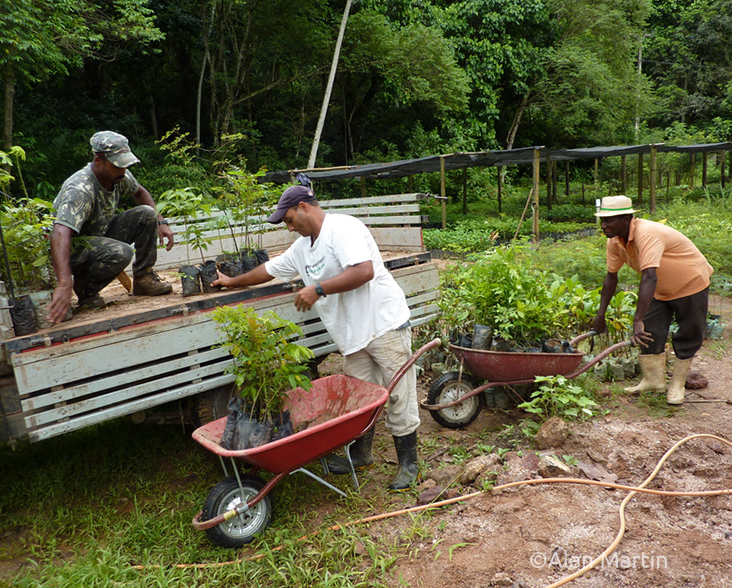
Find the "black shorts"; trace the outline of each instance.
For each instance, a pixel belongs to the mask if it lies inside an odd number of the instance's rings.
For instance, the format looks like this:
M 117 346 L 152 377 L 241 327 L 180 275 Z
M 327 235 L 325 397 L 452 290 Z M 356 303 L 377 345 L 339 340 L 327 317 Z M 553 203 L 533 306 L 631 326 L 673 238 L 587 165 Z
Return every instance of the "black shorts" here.
M 686 297 L 668 301 L 653 299 L 643 319 L 645 331 L 652 334 L 653 340 L 647 348 L 641 348 L 641 354 L 658 354 L 663 352 L 671 324 L 674 319 L 678 325 L 678 330 L 673 334 L 672 345 L 676 356 L 680 359 L 688 359 L 694 356 L 701 346 L 705 337 L 707 320 L 709 287 L 702 291 Z

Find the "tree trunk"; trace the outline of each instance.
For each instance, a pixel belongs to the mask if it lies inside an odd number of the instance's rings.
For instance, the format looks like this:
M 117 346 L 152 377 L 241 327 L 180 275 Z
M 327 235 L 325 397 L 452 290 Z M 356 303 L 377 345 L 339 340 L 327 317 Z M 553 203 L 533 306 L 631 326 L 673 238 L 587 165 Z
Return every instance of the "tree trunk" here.
M 506 149 L 510 150 L 512 149 L 523 114 L 527 107 L 531 91 L 532 90 L 528 90 L 523 97 L 514 117 L 507 139 L 507 144 Z
M 14 71 L 12 61 L 8 60 L 5 70 L 4 89 L 4 126 L 3 149 L 8 152 L 13 144 L 13 117 L 14 95 L 15 91 L 14 84 Z
M 3 150 L 8 152 L 13 144 L 13 118 L 14 96 L 15 91 L 14 84 L 14 70 L 10 59 L 5 67 L 4 94 L 4 127 Z M 10 174 L 10 164 L 3 166 L 6 173 Z

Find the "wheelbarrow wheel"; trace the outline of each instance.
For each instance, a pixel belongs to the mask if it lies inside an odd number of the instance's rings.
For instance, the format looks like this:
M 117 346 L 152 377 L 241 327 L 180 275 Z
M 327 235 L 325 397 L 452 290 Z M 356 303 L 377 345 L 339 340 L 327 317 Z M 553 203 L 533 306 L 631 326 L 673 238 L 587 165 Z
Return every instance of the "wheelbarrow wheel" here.
M 269 493 L 250 509 L 206 531 L 207 536 L 217 545 L 228 548 L 238 548 L 252 541 L 257 534 L 263 532 L 269 525 L 272 517 L 273 501 Z M 265 485 L 264 481 L 257 476 L 249 475 L 240 475 L 242 489 L 235 476 L 230 476 L 219 483 L 210 491 L 205 501 L 200 520 L 205 521 L 232 510 L 244 502 L 250 500 L 260 492 Z
M 445 404 L 458 399 L 477 387 L 473 379 L 463 373 L 462 378 L 458 372 L 449 372 L 442 375 L 433 383 L 428 394 L 428 404 Z M 474 421 L 479 415 L 483 401 L 482 394 L 478 394 L 459 404 L 443 409 L 430 411 L 431 415 L 436 422 L 445 427 L 455 429 L 465 427 Z

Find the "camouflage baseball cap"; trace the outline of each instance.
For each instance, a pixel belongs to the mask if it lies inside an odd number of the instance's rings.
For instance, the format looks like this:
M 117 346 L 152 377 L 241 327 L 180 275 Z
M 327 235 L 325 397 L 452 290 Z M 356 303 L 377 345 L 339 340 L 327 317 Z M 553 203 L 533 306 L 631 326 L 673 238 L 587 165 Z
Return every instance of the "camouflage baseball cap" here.
M 93 153 L 103 153 L 108 160 L 114 165 L 120 168 L 126 168 L 140 161 L 131 151 L 128 139 L 124 136 L 118 133 L 111 131 L 101 131 L 96 133 L 91 137 L 90 142 Z

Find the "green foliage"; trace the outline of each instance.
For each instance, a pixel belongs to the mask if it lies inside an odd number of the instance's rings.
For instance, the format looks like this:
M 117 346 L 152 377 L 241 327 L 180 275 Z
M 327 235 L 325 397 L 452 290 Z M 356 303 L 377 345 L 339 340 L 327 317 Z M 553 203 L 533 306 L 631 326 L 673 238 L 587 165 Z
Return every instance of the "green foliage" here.
M 678 2 L 674 0 L 655 0 L 654 10 L 649 19 L 651 34 L 644 39 L 644 72 L 651 78 L 658 89 L 657 96 L 659 101 L 657 119 L 662 122 L 711 120 L 716 117 L 729 118 L 730 112 L 729 104 L 725 104 L 723 89 L 732 82 L 732 69 L 730 63 L 732 52 L 728 41 L 732 32 L 732 24 L 729 18 L 732 8 L 731 0 L 696 0 L 689 2 Z
M 594 215 L 596 211 L 594 206 L 574 204 L 554 204 L 550 210 L 545 211 L 544 216 L 547 220 L 554 222 L 578 222 L 594 225 L 596 221 L 596 217 Z
M 543 241 L 535 248 L 525 249 L 524 253 L 530 257 L 532 265 L 538 269 L 554 272 L 567 279 L 577 274 L 580 283 L 589 288 L 601 286 L 607 271 L 605 251 L 607 239 L 602 235 L 592 235 L 580 238 L 575 238 L 559 241 Z M 637 273 L 624 267 L 619 274 L 619 278 L 622 284 L 638 284 Z
M 439 323 L 442 334 L 453 334 L 455 329 L 468 333 L 476 323 L 492 326 L 495 334 L 523 345 L 533 346 L 547 338 L 565 339 L 570 332 L 576 334 L 588 330 L 599 306 L 601 286 L 587 289 L 577 274 L 568 277 L 540 268 L 549 266 L 543 256 L 553 248 L 546 245 L 537 250 L 522 243 L 508 247 L 499 247 L 469 263 L 451 265 L 441 274 L 441 298 L 438 303 L 442 311 Z M 632 322 L 637 295 L 632 291 L 619 290 L 612 299 L 606 314 L 609 341 L 616 342 L 625 339 Z M 598 263 L 604 263 L 604 258 L 598 253 Z
M 160 194 L 172 190 L 177 190 L 193 187 L 205 194 L 210 194 L 217 180 L 211 169 L 211 164 L 206 158 L 195 155 L 201 148 L 190 138 L 189 133 L 183 132 L 176 126 L 155 142 L 156 148 L 150 155 L 156 160 L 160 159 L 158 149 L 164 156 L 164 162 L 155 161 L 155 165 L 145 165 L 145 152 L 135 145 L 135 151 L 143 160 L 143 165 L 134 167 L 135 176 L 141 184 L 145 186 L 157 201 Z
M 21 148 L 13 145 L 7 153 L 4 151 L 0 150 L 0 191 L 6 190 L 9 184 L 14 178 L 8 170 L 14 165 L 14 160 L 17 163 L 19 159 L 25 160 L 26 156 L 25 151 Z
M 481 220 L 472 220 L 458 221 L 445 229 L 424 229 L 423 236 L 425 247 L 429 249 L 437 249 L 460 253 L 485 251 L 492 247 L 497 241 L 504 242 L 512 240 L 516 235 L 517 228 L 520 237 L 530 237 L 532 233 L 531 221 L 524 220 L 519 229 L 519 217 L 499 216 Z M 541 228 L 542 234 L 555 234 L 560 235 L 585 230 L 593 226 L 588 224 L 581 222 L 541 222 Z
M 200 253 L 202 262 L 206 261 L 203 253 L 211 242 L 210 230 L 215 227 L 216 218 L 210 216 L 214 205 L 213 200 L 201 193 L 194 187 L 183 188 L 167 190 L 159 196 L 156 203 L 157 211 L 165 217 L 178 217 L 184 219 L 186 226 L 184 237 L 185 244 Z M 190 256 L 187 261 L 190 265 Z
M 257 238 L 257 246 L 261 249 L 261 237 L 266 217 L 265 213 L 277 202 L 284 188 L 276 188 L 273 184 L 259 182 L 265 173 L 263 169 L 253 173 L 248 172 L 243 166 L 227 164 L 225 170 L 222 174 L 225 184 L 223 188 L 217 189 L 218 195 L 217 206 L 225 213 L 217 218 L 219 227 L 228 229 L 232 232 L 234 226 L 244 226 L 244 235 L 241 249 L 245 251 L 251 251 L 255 249 L 254 239 Z
M 650 0 L 619 2 L 615 0 L 601 0 L 589 3 L 566 0 L 551 0 L 550 5 L 556 18 L 557 36 L 549 49 L 543 63 L 545 74 L 539 77 L 533 91 L 533 101 L 528 108 L 531 114 L 541 120 L 536 122 L 552 128 L 553 140 L 559 144 L 610 145 L 632 140 L 629 133 L 634 116 L 646 111 L 652 100 L 643 79 L 636 74 L 635 59 L 638 50 L 636 41 L 643 33 L 643 25 L 651 7 Z
M 50 203 L 40 199 L 21 198 L 17 200 L 8 200 L 0 208 L 0 222 L 2 226 L 4 243 L 7 250 L 12 280 L 16 289 L 21 292 L 31 292 L 51 289 L 53 274 L 50 261 L 50 242 L 49 238 L 53 223 Z M 9 277 L 5 275 L 5 264 L 0 264 L 2 278 L 7 282 Z
M 442 275 L 442 296 L 439 302 L 442 312 L 440 321 L 445 325 L 444 330 L 449 333 L 454 329 L 470 328 L 475 324 L 491 325 L 495 335 L 522 343 L 530 343 L 555 335 L 568 325 L 568 312 L 562 301 L 552 296 L 549 286 L 549 276 L 545 273 L 534 269 L 519 255 L 520 247 L 500 247 L 481 257 L 473 264 L 452 266 Z
M 553 417 L 558 416 L 565 420 L 585 419 L 594 415 L 592 409 L 598 406 L 594 399 L 580 386 L 573 383 L 562 375 L 537 377 L 535 381 L 540 384 L 539 388 L 532 393 L 531 399 L 517 406 L 522 409 L 539 417 L 541 422 Z
M 304 373 L 308 368 L 305 363 L 314 356 L 312 350 L 292 341 L 293 337 L 302 335 L 302 329 L 294 323 L 280 317 L 271 310 L 260 316 L 250 307 L 240 305 L 235 307 L 223 306 L 213 311 L 212 316 L 224 332 L 225 340 L 222 345 L 228 349 L 233 359 L 233 364 L 226 371 L 235 375 L 235 385 L 241 396 L 259 410 L 262 417 L 271 417 L 281 412 L 284 392 L 299 387 L 308 390 L 312 384 Z
M 346 70 L 383 76 L 390 101 L 397 105 L 417 103 L 434 105 L 437 112 L 463 111 L 467 103 L 467 95 L 470 89 L 466 74 L 456 63 L 450 43 L 443 37 L 439 29 L 416 22 L 397 28 L 383 16 L 366 11 L 359 11 L 349 19 L 348 29 L 349 33 L 345 40 L 346 48 L 343 57 L 343 65 Z M 367 85 L 362 90 L 369 90 Z

